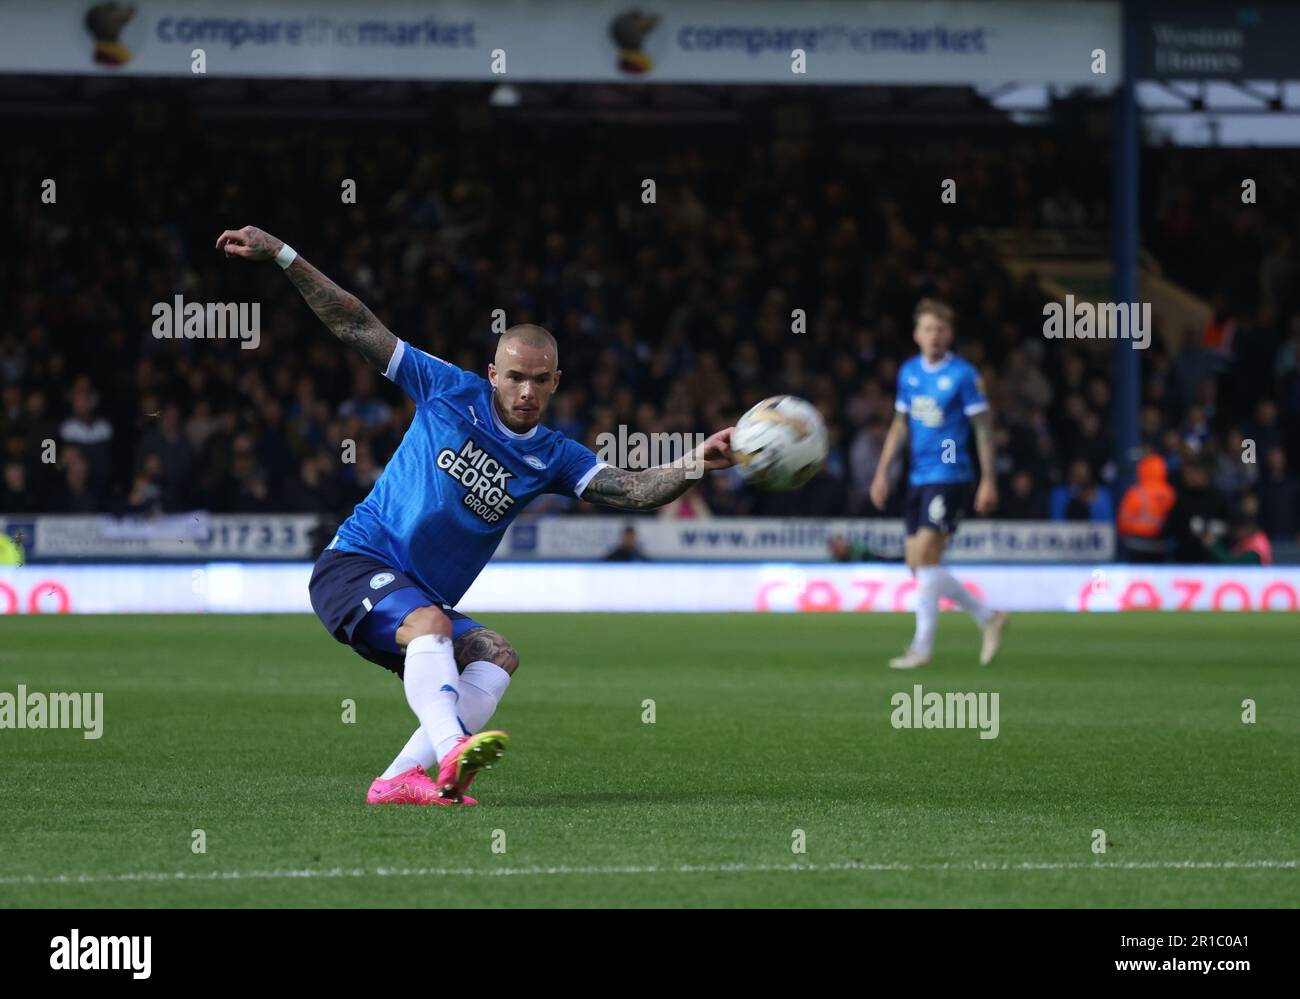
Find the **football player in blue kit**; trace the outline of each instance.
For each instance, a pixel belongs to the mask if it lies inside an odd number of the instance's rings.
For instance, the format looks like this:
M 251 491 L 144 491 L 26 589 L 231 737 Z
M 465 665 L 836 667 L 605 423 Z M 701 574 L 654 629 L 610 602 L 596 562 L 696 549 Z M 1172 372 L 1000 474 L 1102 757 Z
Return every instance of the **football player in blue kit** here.
M 986 666 L 998 652 L 1008 615 L 991 609 L 962 586 L 941 563 L 942 554 L 970 503 L 974 471 L 969 442 L 973 432 L 981 477 L 973 496 L 975 512 L 986 516 L 997 507 L 997 495 L 992 420 L 980 377 L 974 366 L 951 352 L 954 316 L 949 305 L 926 298 L 915 309 L 913 338 L 921 352 L 904 363 L 899 370 L 895 412 L 870 489 L 870 499 L 883 511 L 890 492 L 888 471 L 900 447 L 910 441 L 910 467 L 904 507 L 906 561 L 917 581 L 915 634 L 907 651 L 890 661 L 890 667 L 901 669 L 922 667 L 930 663 L 942 596 L 947 597 L 971 614 L 984 633 L 979 663 Z
M 561 377 L 555 339 L 539 325 L 517 325 L 501 335 L 486 379 L 425 353 L 394 336 L 357 297 L 347 293 L 280 240 L 253 226 L 221 233 L 216 246 L 228 256 L 258 261 L 275 259 L 324 325 L 406 392 L 417 404 L 416 416 L 373 489 L 341 527 L 315 565 L 309 588 L 312 607 L 334 638 L 402 678 L 407 701 L 420 724 L 389 767 L 372 784 L 366 800 L 372 804 L 475 805 L 466 792 L 475 775 L 501 757 L 509 742 L 505 732 L 485 728 L 519 666 L 518 655 L 505 638 L 453 609 L 494 552 L 510 521 L 537 495 L 554 491 L 624 510 L 647 510 L 666 504 L 685 492 L 703 471 L 731 466 L 731 427 L 713 434 L 691 454 L 668 465 L 635 471 L 614 468 L 599 461 L 592 451 L 539 423 Z

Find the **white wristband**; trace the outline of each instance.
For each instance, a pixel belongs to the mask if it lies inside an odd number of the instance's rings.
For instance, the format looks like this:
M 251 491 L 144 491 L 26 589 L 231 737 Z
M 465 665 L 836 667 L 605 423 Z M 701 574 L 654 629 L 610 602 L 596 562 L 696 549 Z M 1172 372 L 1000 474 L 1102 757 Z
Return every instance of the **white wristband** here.
M 281 248 L 277 253 L 274 259 L 282 269 L 287 269 L 297 257 L 297 252 L 290 246 L 286 243 L 283 243 Z

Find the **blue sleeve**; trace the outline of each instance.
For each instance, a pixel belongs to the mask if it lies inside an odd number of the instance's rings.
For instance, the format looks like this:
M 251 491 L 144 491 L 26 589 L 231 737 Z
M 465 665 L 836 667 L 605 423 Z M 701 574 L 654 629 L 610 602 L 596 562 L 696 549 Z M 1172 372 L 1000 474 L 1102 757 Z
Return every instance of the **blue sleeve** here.
M 417 403 L 422 403 L 453 387 L 464 372 L 450 363 L 411 346 L 404 341 L 399 340 L 383 376 L 399 386 Z
M 971 416 L 988 409 L 988 402 L 983 389 L 982 380 L 974 366 L 969 366 L 962 380 L 959 396 L 965 416 Z
M 590 449 L 568 438 L 562 438 L 552 465 L 554 474 L 546 490 L 551 493 L 579 496 L 599 469 L 607 466 Z

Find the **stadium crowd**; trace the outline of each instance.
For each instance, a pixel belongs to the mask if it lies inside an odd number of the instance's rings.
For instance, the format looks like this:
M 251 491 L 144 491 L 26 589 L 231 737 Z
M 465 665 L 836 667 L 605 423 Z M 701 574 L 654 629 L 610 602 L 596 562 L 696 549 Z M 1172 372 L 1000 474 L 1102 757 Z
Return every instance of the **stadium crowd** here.
M 671 515 L 873 515 L 867 492 L 890 420 L 897 367 L 911 353 L 910 312 L 922 294 L 944 298 L 958 309 L 958 350 L 981 369 L 996 415 L 1002 518 L 1114 519 L 1109 345 L 1043 339 L 1043 292 L 1033 274 L 1016 281 L 977 231 L 982 227 L 1106 228 L 1108 172 L 1088 145 L 1068 149 L 1029 130 L 970 143 L 927 132 L 884 144 L 877 135 L 837 135 L 831 145 L 759 138 L 737 131 L 675 133 L 605 126 L 469 135 L 356 122 L 293 126 L 192 120 L 83 134 L 49 126 L 45 141 L 3 149 L 11 243 L 0 283 L 8 309 L 0 321 L 0 512 L 303 511 L 342 516 L 368 491 L 413 413 L 412 403 L 328 335 L 276 268 L 225 263 L 212 247 L 221 230 L 252 223 L 280 236 L 368 304 L 400 337 L 471 370 L 485 371 L 492 345 L 491 312 L 546 325 L 558 336 L 565 379 L 547 423 L 593 447 L 601 431 L 698 433 L 726 425 L 763 396 L 786 391 L 813 399 L 827 418 L 833 448 L 825 470 L 797 494 L 755 494 L 730 475 L 714 475 Z M 1142 447 L 1162 458 L 1192 545 L 1208 549 L 1253 523 L 1271 538 L 1294 542 L 1300 532 L 1300 434 L 1300 317 L 1297 189 L 1279 182 L 1267 211 L 1216 194 L 1235 167 L 1232 153 L 1162 149 L 1146 160 L 1144 232 L 1169 274 L 1216 304 L 1216 317 L 1204 331 L 1160 330 L 1143 359 Z M 188 301 L 261 303 L 260 345 L 153 337 L 151 308 L 180 294 Z M 539 510 L 591 510 L 572 498 L 546 497 Z M 959 177 L 958 205 L 940 202 L 940 178 Z M 57 181 L 57 202 L 41 203 L 41 179 Z M 342 203 L 343 180 L 356 181 L 356 204 Z M 644 178 L 655 180 L 654 204 L 643 201 Z M 355 441 L 355 462 L 343 461 L 344 441 Z

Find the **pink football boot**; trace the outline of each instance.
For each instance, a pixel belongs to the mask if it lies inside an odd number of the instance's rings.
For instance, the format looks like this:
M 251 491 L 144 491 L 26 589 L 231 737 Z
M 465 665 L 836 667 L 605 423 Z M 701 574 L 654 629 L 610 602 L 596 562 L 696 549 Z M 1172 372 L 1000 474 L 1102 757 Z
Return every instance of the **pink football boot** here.
M 391 804 L 432 805 L 446 806 L 478 804 L 474 799 L 462 796 L 458 799 L 441 795 L 423 768 L 416 766 L 390 779 L 376 778 L 369 789 L 366 800 L 370 805 Z
M 468 803 L 471 799 L 464 798 L 464 793 L 478 771 L 491 768 L 504 754 L 509 742 L 508 734 L 500 730 L 485 730 L 474 735 L 461 737 L 456 744 L 441 760 L 435 791 L 448 798 L 463 800 Z

